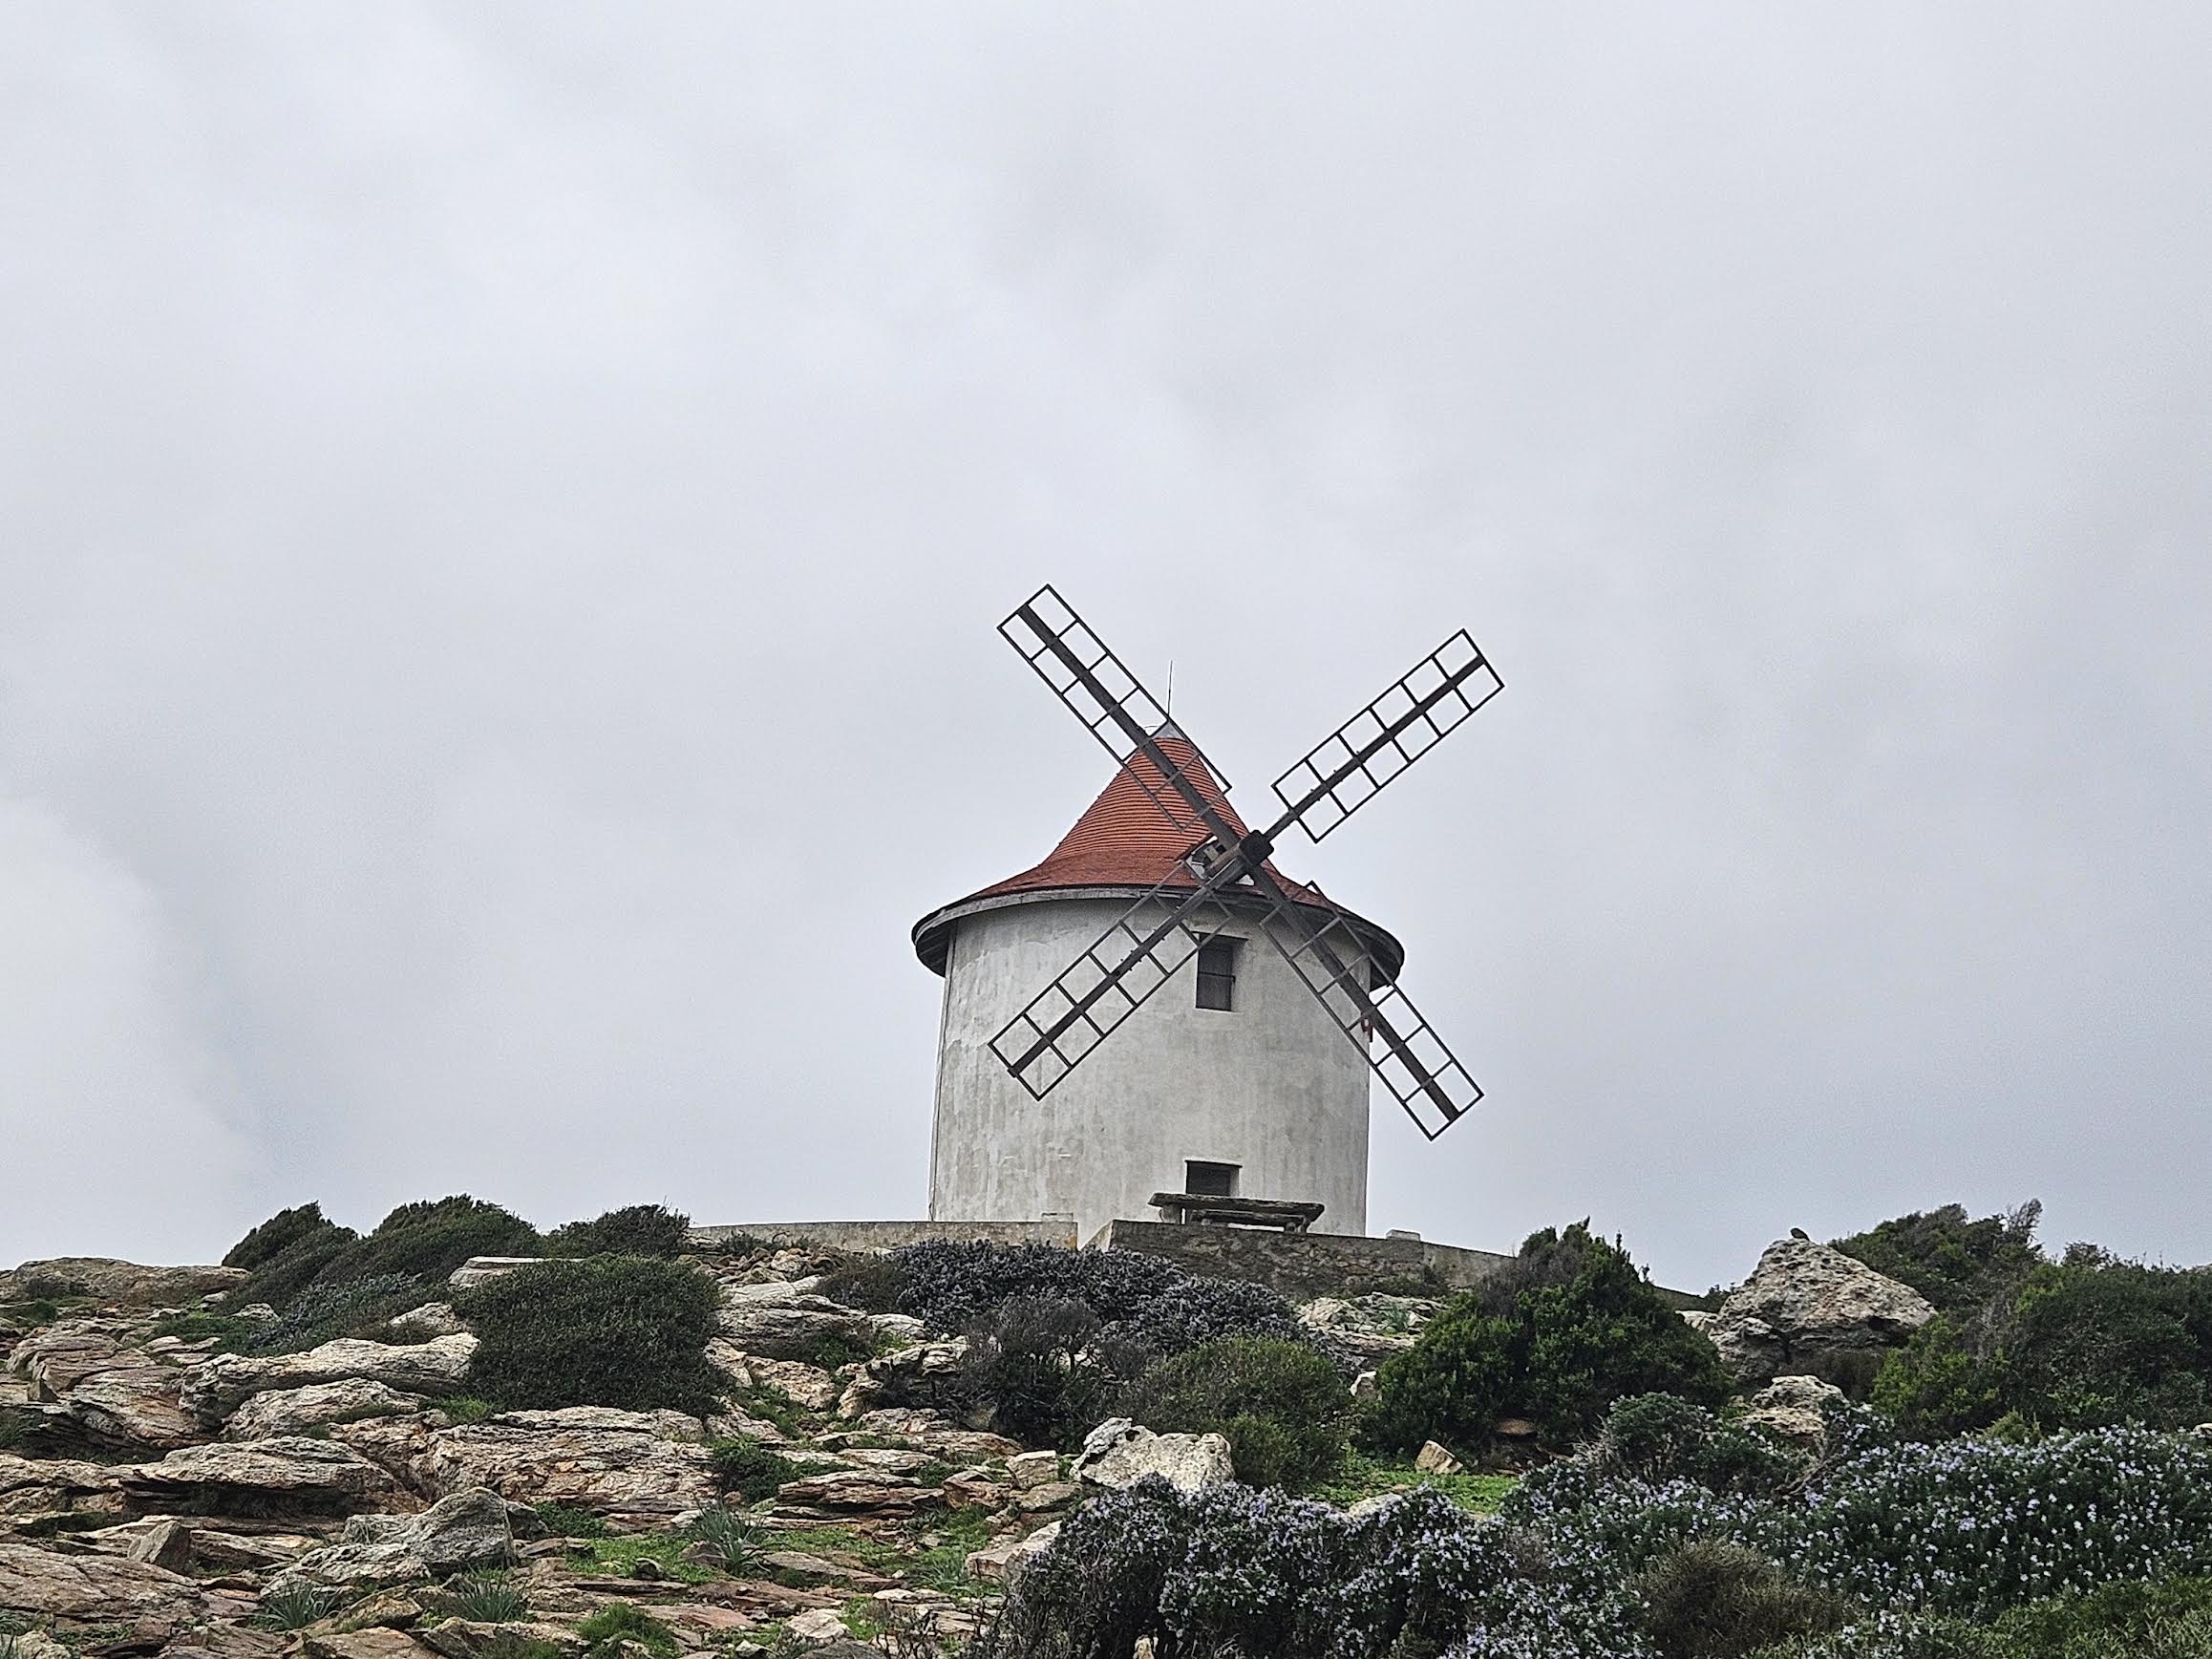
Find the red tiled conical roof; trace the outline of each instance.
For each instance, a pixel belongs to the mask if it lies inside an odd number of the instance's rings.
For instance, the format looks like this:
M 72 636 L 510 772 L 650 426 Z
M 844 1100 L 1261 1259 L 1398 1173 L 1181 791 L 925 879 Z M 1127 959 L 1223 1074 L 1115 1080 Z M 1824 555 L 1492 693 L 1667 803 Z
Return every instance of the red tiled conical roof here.
M 1182 861 L 1208 838 L 1202 827 L 1189 827 L 1192 816 L 1148 757 L 1133 755 L 1049 855 L 1037 864 L 931 913 L 917 924 L 912 937 L 922 962 L 942 974 L 953 925 L 961 916 L 1044 897 L 1080 896 L 1081 889 L 1125 890 L 1131 899 L 1163 882 L 1172 887 L 1195 888 L 1199 883 Z M 1169 762 L 1183 772 L 1240 837 L 1248 831 L 1195 746 L 1170 724 L 1154 735 Z M 1385 978 L 1394 978 L 1403 950 L 1390 934 L 1354 915 L 1363 931 L 1372 935 L 1376 962 Z M 1294 900 L 1316 905 L 1330 904 L 1317 891 L 1287 878 L 1270 860 L 1266 866 Z M 1178 807 L 1182 825 L 1170 819 L 1152 793 Z

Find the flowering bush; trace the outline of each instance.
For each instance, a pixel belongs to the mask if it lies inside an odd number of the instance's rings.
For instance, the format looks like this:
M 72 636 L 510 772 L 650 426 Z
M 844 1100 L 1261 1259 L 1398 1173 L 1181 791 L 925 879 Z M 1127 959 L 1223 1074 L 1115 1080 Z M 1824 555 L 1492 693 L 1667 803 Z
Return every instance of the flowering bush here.
M 1621 1590 L 1592 1597 L 1547 1574 L 1542 1553 L 1431 1493 L 1407 1494 L 1355 1518 L 1326 1504 L 1231 1485 L 1185 1498 L 1157 1478 L 1101 1497 L 1068 1520 L 1055 1545 L 1016 1579 L 998 1627 L 972 1649 L 979 1659 L 1127 1659 L 1139 1637 L 1150 1639 L 1157 1659 L 1236 1653 L 1281 1659 L 1381 1659 L 1394 1651 L 1436 1651 L 1448 1646 L 1467 1659 L 1634 1659 L 1649 1652 L 1626 1621 L 1634 1605 Z
M 2122 1428 L 2022 1445 L 1968 1439 L 1935 1445 L 1904 1445 L 1863 1453 L 1823 1473 L 1783 1526 L 1798 1569 L 1820 1582 L 1887 1606 L 1983 1616 L 2034 1599 L 2091 1591 L 2109 1582 L 2212 1572 L 2212 1446 L 2198 1439 Z

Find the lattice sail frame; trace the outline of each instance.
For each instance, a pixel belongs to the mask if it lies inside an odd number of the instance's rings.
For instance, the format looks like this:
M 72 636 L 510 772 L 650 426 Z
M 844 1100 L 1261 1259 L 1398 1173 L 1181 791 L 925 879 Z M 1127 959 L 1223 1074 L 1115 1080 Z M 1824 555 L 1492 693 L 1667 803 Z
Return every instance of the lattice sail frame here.
M 1223 931 L 1235 913 L 1215 897 L 1218 886 L 1183 887 L 1172 874 L 1136 902 L 992 1039 L 989 1047 L 1034 1098 L 1041 1099 L 1194 956 L 1206 933 Z
M 1282 775 L 1272 786 L 1287 812 L 1271 835 L 1278 836 L 1293 822 L 1317 843 L 1500 691 L 1503 682 L 1468 633 L 1462 628 Z
M 1190 802 L 1172 790 L 1157 788 L 1142 768 L 1132 764 L 1138 751 L 1125 734 L 1132 724 L 1149 735 L 1171 723 L 1166 710 L 1049 584 L 999 624 L 998 631 L 1117 763 L 1127 771 L 1178 830 L 1196 835 L 1211 833 Z M 1193 742 L 1191 746 L 1224 796 L 1232 786 L 1225 774 Z
M 1033 1097 L 1041 1099 L 1196 953 L 1202 937 L 1237 916 L 1221 895 L 1266 904 L 1260 929 L 1304 981 L 1426 1138 L 1433 1140 L 1483 1096 L 1480 1088 L 1397 985 L 1368 987 L 1367 951 L 1351 918 L 1317 893 L 1294 900 L 1266 866 L 1275 840 L 1295 824 L 1318 842 L 1500 690 L 1503 682 L 1464 629 L 1455 634 L 1287 772 L 1274 786 L 1287 811 L 1266 833 L 1240 838 L 1154 737 L 1169 721 L 1164 709 L 1049 584 L 999 625 L 1003 636 L 1180 831 L 1203 837 L 1182 862 L 1201 884 L 1193 890 L 1173 871 L 1129 909 L 992 1039 L 990 1047 Z M 1158 769 L 1170 796 L 1152 786 L 1139 756 Z M 1226 798 L 1225 776 L 1191 743 Z M 1308 812 L 1327 815 L 1318 831 L 1305 820 Z

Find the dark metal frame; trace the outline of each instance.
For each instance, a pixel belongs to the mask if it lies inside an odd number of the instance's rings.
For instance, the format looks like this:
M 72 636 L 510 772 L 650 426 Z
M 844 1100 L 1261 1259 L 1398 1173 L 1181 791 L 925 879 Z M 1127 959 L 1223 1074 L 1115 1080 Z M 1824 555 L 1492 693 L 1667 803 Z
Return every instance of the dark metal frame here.
M 1231 917 L 1230 899 L 1266 905 L 1262 930 L 1310 989 L 1426 1138 L 1434 1139 L 1481 1098 L 1479 1087 L 1395 983 L 1372 991 L 1361 965 L 1367 953 L 1350 918 L 1320 896 L 1294 898 L 1266 865 L 1277 839 L 1295 825 L 1317 842 L 1502 689 L 1502 681 L 1464 629 L 1455 634 L 1280 777 L 1274 788 L 1287 810 L 1267 831 L 1240 834 L 1156 740 L 1167 713 L 1049 584 L 1008 617 L 998 629 L 1094 736 L 1133 776 L 1177 828 L 1202 837 L 1184 857 L 1195 888 L 1172 874 L 1141 898 L 992 1039 L 990 1046 L 1025 1088 L 1039 1100 L 1197 952 L 1201 938 Z M 1168 789 L 1165 797 L 1135 763 L 1141 756 Z M 1225 796 L 1227 779 L 1192 743 Z M 1317 832 L 1305 820 L 1308 813 L 1332 813 Z M 1303 776 L 1295 796 L 1283 785 Z

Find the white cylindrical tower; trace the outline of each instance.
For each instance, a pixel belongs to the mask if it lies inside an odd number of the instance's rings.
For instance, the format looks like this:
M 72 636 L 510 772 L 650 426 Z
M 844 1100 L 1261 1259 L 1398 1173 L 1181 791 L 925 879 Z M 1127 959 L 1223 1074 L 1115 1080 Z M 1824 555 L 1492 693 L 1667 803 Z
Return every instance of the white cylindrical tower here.
M 1148 1201 L 1160 1191 L 1323 1203 L 1314 1230 L 1357 1235 L 1365 1232 L 1370 1073 L 1364 1056 L 1262 932 L 1261 905 L 1229 904 L 1236 918 L 1040 1101 L 1008 1072 L 989 1042 L 1026 1005 L 1192 849 L 1126 766 L 1041 864 L 926 916 L 913 930 L 919 958 L 946 978 L 931 1162 L 930 1218 L 968 1221 L 1073 1218 L 1083 1240 L 1113 1220 L 1159 1220 Z M 1353 917 L 1371 981 L 1395 978 L 1403 948 L 1383 929 Z M 1196 750 L 1168 727 L 1160 746 L 1237 821 Z M 1278 874 L 1293 896 L 1318 897 Z

